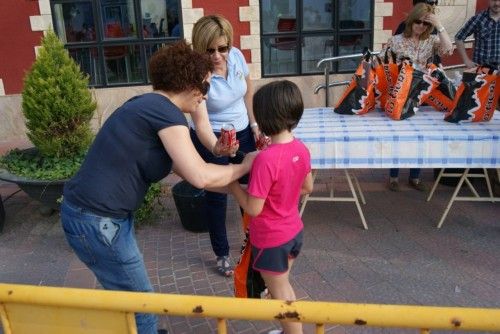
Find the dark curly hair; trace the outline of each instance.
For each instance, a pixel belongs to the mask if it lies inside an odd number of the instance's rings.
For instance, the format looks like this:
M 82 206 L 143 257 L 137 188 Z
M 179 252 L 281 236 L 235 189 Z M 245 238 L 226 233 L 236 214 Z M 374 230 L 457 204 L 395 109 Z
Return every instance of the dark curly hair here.
M 209 72 L 213 71 L 213 65 L 207 55 L 194 51 L 191 47 L 184 39 L 169 46 L 165 46 L 154 53 L 149 62 L 149 74 L 152 84 L 154 90 L 159 90 L 178 93 L 184 91 L 196 89 L 201 92 L 205 89 L 203 82 Z
M 280 80 L 268 83 L 257 90 L 253 97 L 253 109 L 255 117 L 261 131 L 265 134 L 270 136 L 278 134 L 285 130 L 290 131 L 297 126 L 303 113 L 304 107 L 301 92 L 295 83 L 287 80 Z

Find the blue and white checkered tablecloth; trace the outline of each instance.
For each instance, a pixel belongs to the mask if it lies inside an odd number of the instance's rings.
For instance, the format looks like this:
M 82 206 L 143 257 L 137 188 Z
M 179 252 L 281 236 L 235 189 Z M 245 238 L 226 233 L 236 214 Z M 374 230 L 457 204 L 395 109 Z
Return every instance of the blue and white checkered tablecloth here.
M 294 131 L 295 136 L 303 141 L 311 151 L 312 165 L 313 169 L 348 168 L 372 168 L 417 167 L 427 168 L 442 167 L 469 167 L 500 168 L 500 115 L 497 110 L 491 122 L 454 124 L 443 121 L 444 114 L 436 111 L 429 107 L 422 107 L 416 115 L 406 120 L 396 121 L 386 117 L 384 113 L 377 110 L 361 116 L 355 115 L 341 115 L 334 113 L 332 108 L 318 108 L 306 109 L 298 126 Z

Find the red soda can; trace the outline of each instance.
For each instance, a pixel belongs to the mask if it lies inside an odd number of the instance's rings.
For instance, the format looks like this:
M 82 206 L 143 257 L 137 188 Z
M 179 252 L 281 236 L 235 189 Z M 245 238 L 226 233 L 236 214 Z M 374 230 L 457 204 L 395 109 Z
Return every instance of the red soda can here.
M 271 138 L 261 133 L 258 139 L 257 138 L 256 146 L 257 150 L 262 150 L 266 148 L 271 142 Z
M 236 131 L 233 125 L 233 124 L 228 123 L 224 123 L 222 126 L 221 131 L 221 143 L 223 147 L 227 147 L 228 148 L 233 146 L 237 142 L 236 135 Z

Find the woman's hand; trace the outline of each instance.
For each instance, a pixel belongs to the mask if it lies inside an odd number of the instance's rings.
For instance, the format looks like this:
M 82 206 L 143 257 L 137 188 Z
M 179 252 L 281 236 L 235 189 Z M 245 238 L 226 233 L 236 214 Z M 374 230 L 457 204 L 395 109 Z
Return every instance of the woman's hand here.
M 468 58 L 464 61 L 464 65 L 465 64 L 467 69 L 476 69 L 478 65 L 479 64 L 477 64 Z
M 241 164 L 245 166 L 245 169 L 249 172 L 253 163 L 253 161 L 257 155 L 258 153 L 258 151 L 254 151 L 246 154 Z
M 438 33 L 439 39 L 439 44 L 434 47 L 439 48 L 438 53 L 442 56 L 447 55 L 451 55 L 453 52 L 453 45 L 449 36 L 446 30 L 439 20 L 435 14 L 427 14 L 424 18 L 424 22 L 428 22 L 434 26 Z
M 239 148 L 239 141 L 236 141 L 229 146 L 222 142 L 222 137 L 219 137 L 212 149 L 212 154 L 217 157 L 226 156 L 231 156 L 231 157 L 235 156 L 235 155 Z
M 443 27 L 438 18 L 435 14 L 428 14 L 424 17 L 424 21 L 427 22 L 428 22 L 434 26 L 435 28 L 439 30 L 440 29 Z
M 256 123 L 252 123 L 256 125 L 252 126 L 251 124 L 251 129 L 253 134 L 254 140 L 256 143 L 260 137 L 261 133 L 261 132 L 257 124 Z

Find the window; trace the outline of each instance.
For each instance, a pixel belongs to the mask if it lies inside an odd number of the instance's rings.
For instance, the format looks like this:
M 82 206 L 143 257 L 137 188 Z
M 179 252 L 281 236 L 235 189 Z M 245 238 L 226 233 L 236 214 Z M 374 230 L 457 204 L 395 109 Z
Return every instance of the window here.
M 144 84 L 149 83 L 147 67 L 149 59 L 153 52 L 164 45 L 171 43 L 182 37 L 182 29 L 180 7 L 180 0 L 53 0 L 51 2 L 55 31 L 64 43 L 70 54 L 80 66 L 83 71 L 89 74 L 91 86 L 101 87 L 125 85 Z
M 262 69 L 263 76 L 273 76 L 311 74 L 320 72 L 316 67 L 316 63 L 323 58 L 362 52 L 365 47 L 372 49 L 374 0 L 260 0 L 261 14 L 261 31 Z M 345 60 L 333 64 L 332 72 L 349 72 L 354 70 L 359 61 Z

